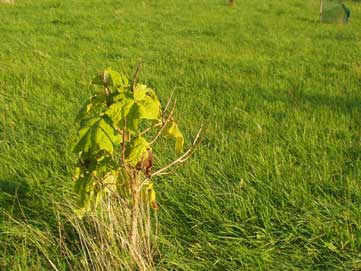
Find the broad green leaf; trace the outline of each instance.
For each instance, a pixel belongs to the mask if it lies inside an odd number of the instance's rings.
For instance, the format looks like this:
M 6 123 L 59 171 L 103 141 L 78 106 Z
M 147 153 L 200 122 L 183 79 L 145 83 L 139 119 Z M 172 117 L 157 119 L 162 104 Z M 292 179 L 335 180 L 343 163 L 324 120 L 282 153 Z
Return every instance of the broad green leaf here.
M 116 96 L 117 101 L 110 106 L 106 111 L 105 114 L 107 114 L 112 120 L 115 125 L 118 126 L 119 122 L 125 118 L 129 112 L 134 102 L 130 94 L 122 93 L 117 95 L 117 98 Z
M 161 122 L 161 105 L 154 91 L 145 85 L 137 84 L 134 89 L 130 88 L 128 80 L 124 75 L 108 68 L 91 82 L 102 87 L 95 87 L 94 97 L 90 97 L 78 114 L 77 120 L 80 120 L 80 127 L 77 134 L 72 143 L 72 151 L 80 154 L 78 166 L 74 174 L 75 184 L 74 188 L 79 196 L 79 208 L 76 212 L 81 215 L 93 208 L 95 208 L 103 193 L 116 191 L 126 197 L 130 196 L 129 185 L 129 172 L 119 167 L 120 144 L 122 139 L 116 129 L 123 128 L 123 120 L 126 119 L 128 141 L 125 147 L 125 155 L 126 163 L 140 171 L 147 173 L 142 167 L 147 168 L 145 163 L 151 160 L 149 144 L 145 138 L 139 136 L 139 123 L 142 119 Z M 182 152 L 184 139 L 175 122 L 171 121 L 167 126 L 164 133 L 176 138 L 176 152 Z M 142 195 L 153 207 L 157 209 L 156 196 L 153 185 L 150 181 L 142 190 Z M 109 91 L 104 91 L 104 85 Z M 118 155 L 113 155 L 116 150 Z
M 99 85 L 113 86 L 117 88 L 118 90 L 122 90 L 127 87 L 129 82 L 125 75 L 124 75 L 112 70 L 111 68 L 107 68 L 104 72 L 100 74 L 93 79 L 92 84 Z
M 134 89 L 134 100 L 136 101 L 143 100 L 146 96 L 147 91 L 148 87 L 145 85 L 141 84 L 137 84 Z
M 76 117 L 76 121 L 79 121 L 87 115 L 101 108 L 105 101 L 105 96 L 102 97 L 101 95 L 97 95 L 95 96 L 91 96 L 88 100 L 82 107 Z
M 165 128 L 164 134 L 174 137 L 176 140 L 175 149 L 177 153 L 181 153 L 183 150 L 184 142 L 184 138 L 178 127 L 178 126 L 174 120 L 173 120 L 169 122 Z
M 107 82 L 109 86 L 113 86 L 119 89 L 120 89 L 124 88 L 128 86 L 128 80 L 124 75 L 119 73 L 119 72 L 114 71 L 110 68 L 107 68 L 104 73 L 108 80 Z
M 146 86 L 146 85 L 139 84 L 135 87 L 134 92 L 134 96 L 135 104 L 136 102 L 139 107 L 138 108 L 139 117 L 143 119 L 160 120 L 161 114 L 161 106 L 159 101 L 154 91 Z
M 121 128 L 122 124 L 118 122 L 126 117 L 127 126 L 127 130 L 132 133 L 135 134 L 139 132 L 139 120 L 141 119 L 160 120 L 160 116 L 161 110 L 159 101 L 156 96 L 153 90 L 149 89 L 144 85 L 140 85 L 138 84 L 133 93 L 121 93 L 113 96 L 112 98 L 114 102 L 105 113 L 113 120 L 113 122 Z
M 135 103 L 134 103 L 130 109 L 126 117 L 127 123 L 127 129 L 134 134 L 138 133 L 139 131 L 139 122 L 140 118 L 139 111 L 139 105 Z
M 148 142 L 142 137 L 138 136 L 133 138 L 126 144 L 125 155 L 126 162 L 130 164 L 132 166 L 136 166 L 138 163 L 147 158 L 148 154 L 149 146 Z
M 92 176 L 85 176 L 87 177 L 82 177 L 76 180 L 74 187 L 74 191 L 79 195 L 78 202 L 79 207 L 83 208 L 88 206 L 89 205 L 94 188 L 94 180 L 90 177 Z
M 88 211 L 92 208 L 96 208 L 97 204 L 101 198 L 102 194 L 103 194 L 103 190 L 99 190 L 96 186 L 96 183 L 94 179 L 91 175 L 88 175 L 88 176 L 80 178 L 76 181 L 74 188 L 75 191 L 78 195 L 78 207 L 74 210 L 80 218 Z
M 83 120 L 80 125 L 81 126 L 77 135 L 72 144 L 72 149 L 74 153 L 85 152 L 94 154 L 102 150 L 103 150 L 109 153 L 113 153 L 113 145 L 121 143 L 121 137 L 113 127 L 110 119 L 106 115 L 101 117 L 95 117 Z

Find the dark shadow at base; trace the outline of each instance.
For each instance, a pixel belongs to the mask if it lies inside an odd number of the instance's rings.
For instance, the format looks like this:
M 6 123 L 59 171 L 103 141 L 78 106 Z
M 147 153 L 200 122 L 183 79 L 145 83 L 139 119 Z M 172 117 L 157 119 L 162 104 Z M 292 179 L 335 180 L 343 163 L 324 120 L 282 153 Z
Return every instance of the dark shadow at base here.
M 26 182 L 22 182 L 18 180 L 0 180 L 0 194 L 5 193 L 6 193 L 13 196 L 22 196 L 26 194 L 29 190 L 29 186 Z
M 12 179 L 11 178 L 4 180 L 0 180 L 0 212 L 3 212 L 15 217 L 23 216 L 22 211 L 23 209 L 27 209 L 29 206 L 28 199 L 27 195 L 30 190 L 29 185 L 25 181 L 21 181 L 17 179 Z M 0 217 L 0 224 L 1 220 L 5 217 Z

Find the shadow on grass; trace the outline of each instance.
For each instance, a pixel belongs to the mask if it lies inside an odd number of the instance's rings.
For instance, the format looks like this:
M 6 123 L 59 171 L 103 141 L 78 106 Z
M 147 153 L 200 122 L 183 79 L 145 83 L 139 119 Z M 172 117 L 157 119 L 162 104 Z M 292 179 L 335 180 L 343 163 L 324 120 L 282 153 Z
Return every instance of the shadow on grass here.
M 304 105 L 311 105 L 317 108 L 323 107 L 327 107 L 331 110 L 336 110 L 341 111 L 345 113 L 350 113 L 354 110 L 361 110 L 361 98 L 357 97 L 351 97 L 348 95 L 343 95 L 331 96 L 320 94 L 307 94 L 299 92 L 297 93 L 287 93 L 289 94 L 277 97 L 270 97 L 269 100 L 272 101 L 279 101 L 287 103 L 293 106 L 300 107 Z
M 14 179 L 8 178 L 10 179 L 0 180 L 0 213 L 6 214 L 10 215 L 15 218 L 23 218 L 24 215 L 23 212 L 24 209 L 30 209 L 29 200 L 27 194 L 30 190 L 29 185 L 25 181 L 21 181 Z M 2 215 L 0 218 L 0 225 L 6 217 Z
M 315 17 L 312 19 L 304 17 L 296 17 L 295 20 L 297 21 L 306 23 L 311 24 L 319 24 L 319 18 L 317 17 Z
M 343 96 L 328 96 L 316 94 L 311 94 L 313 95 L 307 95 L 303 96 L 303 100 L 314 105 L 322 106 L 337 107 L 340 109 L 344 109 L 347 111 L 354 109 L 360 109 L 361 107 L 361 99 L 356 99 Z
M 20 196 L 20 197 L 25 195 L 29 190 L 29 185 L 25 182 L 20 181 L 15 179 L 14 180 L 10 180 L 9 179 L 5 180 L 0 180 L 0 194 L 5 193 L 10 194 L 8 195 L 16 196 L 16 195 Z

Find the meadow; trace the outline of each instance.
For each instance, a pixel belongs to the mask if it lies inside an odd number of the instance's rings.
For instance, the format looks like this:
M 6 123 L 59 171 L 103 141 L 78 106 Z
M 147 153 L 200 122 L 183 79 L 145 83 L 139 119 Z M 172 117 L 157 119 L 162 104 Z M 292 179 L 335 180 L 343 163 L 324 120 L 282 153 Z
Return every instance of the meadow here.
M 238 0 L 232 7 L 222 0 L 75 0 L 17 0 L 15 5 L 0 4 L 0 270 L 53 270 L 44 255 L 51 258 L 60 270 L 67 270 L 64 260 L 56 247 L 44 245 L 41 250 L 32 238 L 32 231 L 58 234 L 52 203 L 62 201 L 69 196 L 73 186 L 71 178 L 75 157 L 68 150 L 70 136 L 76 129 L 74 117 L 90 92 L 90 81 L 97 72 L 107 67 L 122 71 L 131 77 L 140 59 L 145 63 L 139 79 L 154 89 L 164 104 L 173 89 L 177 100 L 176 118 L 189 143 L 201 124 L 208 128 L 207 135 L 196 155 L 174 174 L 154 180 L 158 195 L 159 242 L 160 256 L 157 260 L 157 270 L 361 270 L 361 17 L 361 2 L 345 1 L 352 13 L 348 25 L 318 24 L 319 0 L 252 1 Z M 171 155 L 165 152 L 155 160 L 160 164 L 171 159 Z

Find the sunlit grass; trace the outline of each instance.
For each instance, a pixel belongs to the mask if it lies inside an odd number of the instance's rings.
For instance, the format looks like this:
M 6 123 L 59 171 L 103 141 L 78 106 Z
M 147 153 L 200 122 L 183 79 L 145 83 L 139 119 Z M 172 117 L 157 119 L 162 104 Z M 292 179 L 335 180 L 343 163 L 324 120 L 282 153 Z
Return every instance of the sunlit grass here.
M 349 25 L 317 24 L 319 1 L 306 0 L 274 1 L 254 1 L 236 0 L 234 7 L 221 0 L 176 0 L 114 1 L 81 0 L 77 1 L 18 0 L 15 5 L 0 5 L 0 158 L 0 209 L 23 221 L 26 215 L 26 225 L 42 233 L 57 232 L 57 225 L 51 202 L 64 200 L 72 186 L 70 177 L 73 157 L 67 150 L 70 135 L 74 130 L 74 116 L 89 93 L 89 81 L 96 72 L 110 66 L 131 76 L 140 58 L 145 62 L 140 80 L 157 91 L 163 102 L 174 89 L 178 107 L 176 116 L 189 141 L 201 123 L 208 127 L 207 137 L 195 157 L 173 176 L 154 180 L 159 199 L 160 243 L 161 257 L 157 263 L 159 270 L 356 270 L 361 269 L 361 159 L 361 101 L 360 86 L 361 70 L 359 33 L 361 26 L 361 3 L 347 2 L 352 12 Z M 27 243 L 23 229 L 5 216 L 0 217 L 0 270 L 50 270 L 49 262 L 36 245 Z M 56 247 L 45 247 L 48 256 L 62 270 L 66 270 Z M 158 154 L 156 163 L 160 164 L 172 158 L 164 150 L 164 156 Z

